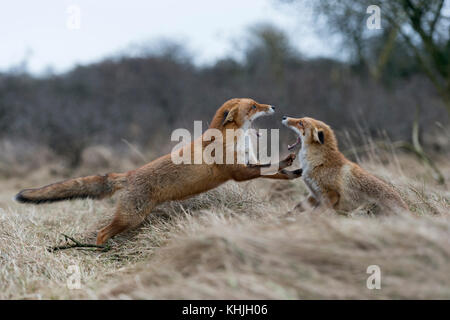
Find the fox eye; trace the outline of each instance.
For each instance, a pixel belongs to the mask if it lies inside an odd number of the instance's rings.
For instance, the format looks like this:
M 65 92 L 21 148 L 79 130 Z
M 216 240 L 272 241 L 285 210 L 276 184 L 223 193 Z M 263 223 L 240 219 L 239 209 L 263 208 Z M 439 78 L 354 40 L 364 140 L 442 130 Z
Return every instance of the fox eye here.
M 300 120 L 298 124 L 299 124 L 299 126 L 303 127 L 303 122 Z
M 256 105 L 252 105 L 252 109 L 256 109 Z

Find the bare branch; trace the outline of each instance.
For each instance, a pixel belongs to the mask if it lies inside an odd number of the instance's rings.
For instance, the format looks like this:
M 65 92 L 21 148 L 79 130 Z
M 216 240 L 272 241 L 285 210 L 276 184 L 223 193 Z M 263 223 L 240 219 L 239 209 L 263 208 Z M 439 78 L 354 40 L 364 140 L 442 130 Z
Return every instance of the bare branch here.
M 105 252 L 110 250 L 109 246 L 98 245 L 94 244 L 82 243 L 72 237 L 68 236 L 69 235 L 62 234 L 64 237 L 66 241 L 71 240 L 74 244 L 70 244 L 52 247 L 48 248 L 48 251 L 53 252 L 55 251 L 68 249 L 75 248 L 98 248 L 102 249 L 101 251 Z
M 430 24 L 430 34 L 432 37 L 435 29 L 435 27 L 441 16 L 441 11 L 443 7 L 445 0 L 441 0 L 438 5 L 437 9 L 434 15 L 434 17 Z

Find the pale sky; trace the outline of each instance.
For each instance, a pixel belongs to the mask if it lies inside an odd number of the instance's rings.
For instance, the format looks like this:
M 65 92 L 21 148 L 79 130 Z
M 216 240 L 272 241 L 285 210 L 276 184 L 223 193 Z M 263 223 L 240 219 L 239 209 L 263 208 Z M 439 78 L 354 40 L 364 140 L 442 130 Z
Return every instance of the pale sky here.
M 245 35 L 248 28 L 258 23 L 271 23 L 286 31 L 297 48 L 306 56 L 332 56 L 335 51 L 326 40 L 315 33 L 313 17 L 308 9 L 296 10 L 291 7 L 280 6 L 276 0 L 192 0 L 188 1 L 162 0 L 158 1 L 132 0 L 42 0 L 36 1 L 22 0 L 3 1 L 0 11 L 0 71 L 6 71 L 18 66 L 26 57 L 28 64 L 28 70 L 37 74 L 44 72 L 50 65 L 56 73 L 66 71 L 76 64 L 85 64 L 96 61 L 126 49 L 131 45 L 155 41 L 159 39 L 172 39 L 186 45 L 198 64 L 212 63 L 218 58 L 230 55 Z M 80 28 L 71 30 L 67 25 L 70 15 L 68 8 L 73 5 L 80 9 Z

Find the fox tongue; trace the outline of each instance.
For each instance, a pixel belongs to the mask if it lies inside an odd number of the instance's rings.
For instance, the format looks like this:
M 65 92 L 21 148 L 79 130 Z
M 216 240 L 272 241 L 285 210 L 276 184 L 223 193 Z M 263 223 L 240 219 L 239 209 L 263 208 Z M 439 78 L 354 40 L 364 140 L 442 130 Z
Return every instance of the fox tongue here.
M 295 143 L 291 145 L 288 145 L 288 150 L 291 150 L 301 142 L 301 141 L 300 137 L 298 137 Z

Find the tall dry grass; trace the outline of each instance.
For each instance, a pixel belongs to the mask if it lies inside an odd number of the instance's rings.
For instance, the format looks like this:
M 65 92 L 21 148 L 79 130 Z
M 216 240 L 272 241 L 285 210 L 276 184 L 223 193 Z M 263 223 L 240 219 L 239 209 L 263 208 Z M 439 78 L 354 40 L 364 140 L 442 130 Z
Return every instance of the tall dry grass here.
M 380 218 L 356 211 L 344 216 L 331 212 L 309 212 L 286 215 L 287 211 L 306 196 L 306 191 L 300 179 L 289 182 L 257 180 L 245 183 L 229 183 L 217 189 L 186 201 L 168 203 L 158 208 L 140 228 L 119 236 L 111 241 L 111 250 L 106 252 L 76 249 L 54 252 L 46 251 L 47 247 L 63 243 L 62 232 L 85 242 L 94 241 L 96 231 L 111 219 L 115 199 L 103 201 L 76 201 L 37 206 L 17 205 L 10 200 L 17 190 L 57 180 L 53 170 L 45 168 L 25 179 L 4 179 L 0 185 L 0 298 L 51 299 L 84 298 L 163 299 L 167 298 L 196 299 L 245 299 L 256 298 L 279 299 L 321 299 L 450 298 L 450 191 L 448 187 L 436 184 L 425 169 L 413 158 L 392 152 L 384 153 L 377 151 L 359 160 L 363 166 L 393 184 L 410 206 L 411 213 Z M 381 270 L 381 290 L 369 290 L 366 285 L 368 265 L 378 265 Z M 81 289 L 69 289 L 67 285 L 70 265 L 77 265 L 81 271 Z M 439 164 L 448 184 L 450 176 L 450 164 L 441 160 Z

